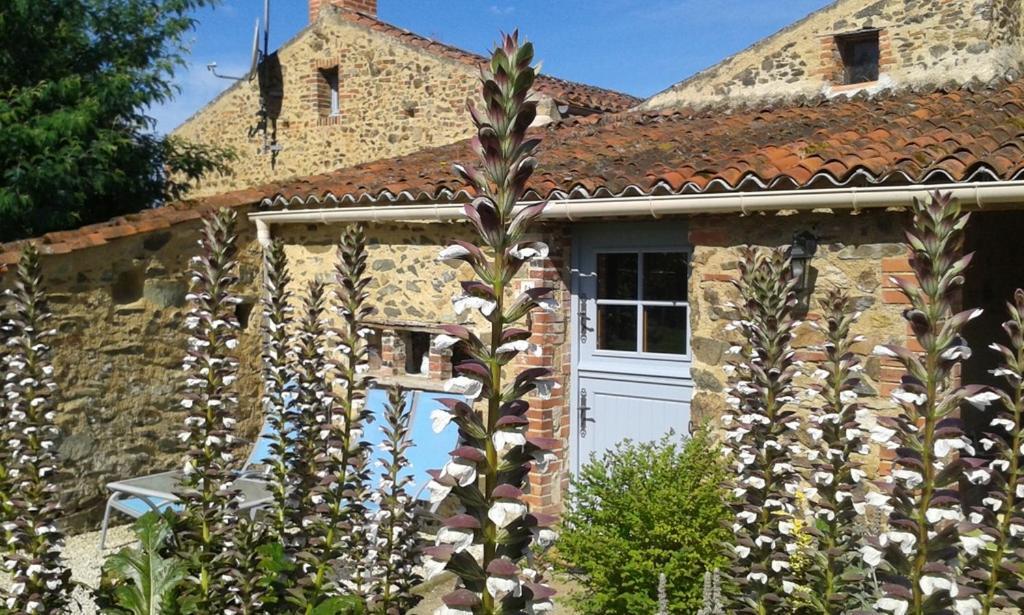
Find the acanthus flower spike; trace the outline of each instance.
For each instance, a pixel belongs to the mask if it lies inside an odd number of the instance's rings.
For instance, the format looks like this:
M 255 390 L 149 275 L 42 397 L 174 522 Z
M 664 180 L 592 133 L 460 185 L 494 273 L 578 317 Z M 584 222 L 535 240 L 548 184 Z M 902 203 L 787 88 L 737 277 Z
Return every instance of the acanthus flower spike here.
M 5 611 L 13 614 L 62 612 L 69 606 L 71 586 L 70 572 L 59 556 L 64 538 L 57 526 L 61 510 L 56 478 L 58 429 L 55 422 L 59 388 L 53 379 L 51 314 L 42 284 L 42 271 L 35 245 L 29 243 L 22 253 L 15 274 L 14 288 L 7 293 L 7 311 L 2 321 L 4 347 L 0 363 L 2 374 L 2 400 L 0 404 L 0 440 L 5 451 L 0 457 L 5 467 L 1 470 L 0 521 L 6 541 L 2 549 L 5 570 L 11 574 L 11 589 L 2 594 Z
M 518 355 L 532 351 L 529 331 L 513 326 L 537 309 L 556 309 L 549 288 L 529 288 L 510 301 L 513 277 L 528 260 L 548 257 L 547 245 L 523 238 L 532 222 L 544 211 L 544 202 L 516 209 L 537 162 L 530 156 L 538 144 L 524 134 L 536 115 L 536 102 L 527 99 L 535 76 L 532 45 L 506 35 L 482 74 L 483 108 L 469 107 L 476 131 L 471 145 L 483 161 L 478 167 L 456 166 L 456 172 L 478 187 L 479 196 L 463 208 L 484 249 L 465 242 L 455 242 L 440 255 L 449 264 L 469 263 L 478 279 L 462 283 L 462 292 L 454 304 L 459 314 L 475 309 L 485 318 L 488 330 L 478 337 L 464 326 L 450 326 L 435 343 L 444 349 L 457 347 L 464 359 L 455 366 L 455 377 L 445 384 L 445 391 L 462 394 L 472 403 L 479 398 L 480 411 L 461 401 L 449 400 L 446 409 L 435 411 L 431 417 L 436 431 L 453 422 L 458 426 L 461 442 L 442 471 L 436 472 L 428 488 L 434 501 L 450 495 L 458 499 L 458 513 L 445 520 L 438 536 L 438 548 L 428 553 L 427 566 L 432 572 L 442 566 L 459 576 L 459 586 L 445 597 L 439 614 L 491 615 L 550 611 L 553 592 L 520 567 L 532 543 L 550 545 L 554 534 L 530 517 L 523 495 L 531 469 L 550 458 L 528 436 L 527 402 L 521 398 L 532 392 L 547 393 L 557 386 L 546 369 L 526 369 L 509 380 L 505 373 Z M 474 544 L 482 550 L 479 561 L 467 552 Z

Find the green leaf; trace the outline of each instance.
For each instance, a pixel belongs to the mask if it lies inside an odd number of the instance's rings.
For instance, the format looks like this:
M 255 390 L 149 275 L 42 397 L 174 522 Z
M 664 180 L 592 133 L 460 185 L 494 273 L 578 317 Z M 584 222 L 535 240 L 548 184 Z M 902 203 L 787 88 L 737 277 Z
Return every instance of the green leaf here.
M 319 604 L 313 610 L 312 615 L 363 615 L 366 611 L 365 605 L 361 599 L 353 596 L 346 596 L 344 597 L 336 597 L 330 598 Z
M 141 546 L 126 548 L 108 558 L 104 564 L 104 575 L 114 582 L 114 602 L 120 608 L 134 615 L 174 615 L 178 614 L 175 591 L 187 575 L 187 565 L 179 559 L 162 557 L 161 552 L 170 534 L 170 527 L 164 518 L 155 513 L 149 513 L 138 520 L 135 525 L 135 531 Z

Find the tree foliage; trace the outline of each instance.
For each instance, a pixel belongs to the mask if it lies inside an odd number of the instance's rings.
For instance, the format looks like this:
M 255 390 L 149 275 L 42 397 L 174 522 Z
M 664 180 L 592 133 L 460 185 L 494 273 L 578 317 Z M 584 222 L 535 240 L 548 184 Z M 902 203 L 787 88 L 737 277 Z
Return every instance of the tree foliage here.
M 5 222 L 0 229 L 0 241 L 78 226 L 142 209 L 164 199 L 178 198 L 186 192 L 189 183 L 212 170 L 223 170 L 230 154 L 156 134 L 148 109 L 174 97 L 173 71 L 183 63 L 185 37 L 194 25 L 192 11 L 216 4 L 217 0 L 4 0 L 0 10 L 0 116 L 0 216 Z

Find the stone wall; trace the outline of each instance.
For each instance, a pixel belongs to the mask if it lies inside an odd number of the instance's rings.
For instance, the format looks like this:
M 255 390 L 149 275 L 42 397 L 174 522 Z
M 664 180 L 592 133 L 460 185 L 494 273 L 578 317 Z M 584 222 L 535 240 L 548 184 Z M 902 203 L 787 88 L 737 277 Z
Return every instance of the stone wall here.
M 714 102 L 744 103 L 754 100 L 790 98 L 821 94 L 832 95 L 845 91 L 969 81 L 973 79 L 988 80 L 1020 68 L 1022 60 L 1022 0 L 839 0 L 775 34 L 652 97 L 642 106 L 653 109 L 682 105 L 701 105 Z M 841 68 L 834 36 L 859 30 L 865 28 L 879 28 L 881 63 L 879 82 L 854 87 L 840 85 Z
M 178 439 L 184 417 L 179 398 L 186 338 L 183 332 L 188 261 L 197 251 L 198 221 L 115 240 L 105 245 L 42 258 L 43 273 L 58 334 L 54 342 L 55 379 L 62 389 L 57 421 L 64 436 L 59 451 L 68 470 L 61 479 L 61 495 L 72 530 L 97 523 L 106 496 L 105 483 L 180 467 L 183 450 Z M 249 225 L 241 221 L 240 290 L 245 300 L 238 313 L 247 324 L 240 339 L 241 371 L 239 381 L 243 436 L 253 437 L 261 419 L 256 404 L 259 384 L 258 307 L 249 312 L 257 298 L 260 256 Z M 12 283 L 13 271 L 0 279 L 2 287 Z
M 479 73 L 476 66 L 403 42 L 397 37 L 346 19 L 343 13 L 325 5 L 319 19 L 279 50 L 284 94 L 276 127 L 281 150 L 276 157 L 265 151 L 263 133 L 249 134 L 260 106 L 257 81 L 239 81 L 172 133 L 188 141 L 230 147 L 238 157 L 229 176 L 209 176 L 189 195 L 204 196 L 290 178 L 317 174 L 378 159 L 393 157 L 467 138 L 473 133 L 466 111 L 466 101 L 477 97 Z M 329 116 L 330 94 L 319 71 L 338 70 L 340 114 Z M 540 116 L 558 114 L 549 102 L 541 107 Z
M 690 219 L 690 242 L 694 246 L 690 286 L 694 392 L 692 411 L 695 422 L 716 420 L 725 408 L 727 350 L 736 334 L 725 330 L 733 317 L 727 303 L 738 300 L 738 292 L 732 282 L 738 275 L 739 245 L 787 246 L 795 232 L 809 230 L 820 238 L 818 250 L 811 264 L 813 271 L 813 294 L 810 299 L 809 318 L 814 318 L 818 308 L 817 302 L 828 288 L 837 287 L 848 290 L 863 314 L 852 330 L 866 339 L 853 348 L 864 360 L 866 378 L 859 391 L 866 406 L 881 412 L 894 409 L 889 397 L 900 375 L 894 365 L 870 354 L 878 343 L 906 343 L 907 331 L 902 315 L 904 299 L 888 280 L 889 276 L 907 269 L 902 230 L 909 219 L 901 214 L 873 211 L 858 213 L 732 216 L 696 216 Z M 824 357 L 813 346 L 820 344 L 819 334 L 805 323 L 797 329 L 794 343 L 799 359 L 811 363 Z M 871 462 L 876 468 L 879 460 L 876 456 Z

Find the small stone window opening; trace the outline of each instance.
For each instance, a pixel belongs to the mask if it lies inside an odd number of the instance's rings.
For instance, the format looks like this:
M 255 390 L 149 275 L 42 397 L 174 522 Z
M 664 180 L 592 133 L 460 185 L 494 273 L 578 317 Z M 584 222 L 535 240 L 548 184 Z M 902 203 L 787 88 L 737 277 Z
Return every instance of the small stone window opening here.
M 339 69 L 336 65 L 332 67 L 319 69 L 319 83 L 318 102 L 322 116 L 335 117 L 340 115 Z
M 382 358 L 383 345 L 382 334 L 379 329 L 371 329 L 366 339 L 367 362 L 370 370 L 375 372 L 381 369 L 383 365 Z
M 111 297 L 114 303 L 118 305 L 123 305 L 133 303 L 142 298 L 144 290 L 145 278 L 145 273 L 140 269 L 127 270 L 118 274 L 111 288 Z
M 844 84 L 850 85 L 877 81 L 879 77 L 880 51 L 878 30 L 869 30 L 854 33 L 836 36 L 836 43 L 843 65 L 843 72 Z
M 244 299 L 235 306 L 235 314 L 237 321 L 238 319 L 240 330 L 247 330 L 252 312 L 255 306 L 255 302 L 250 299 Z
M 429 354 L 431 338 L 430 334 L 426 332 L 407 331 L 402 333 L 403 340 L 406 352 L 405 363 L 405 370 L 408 375 L 415 375 L 428 376 L 430 371 Z

